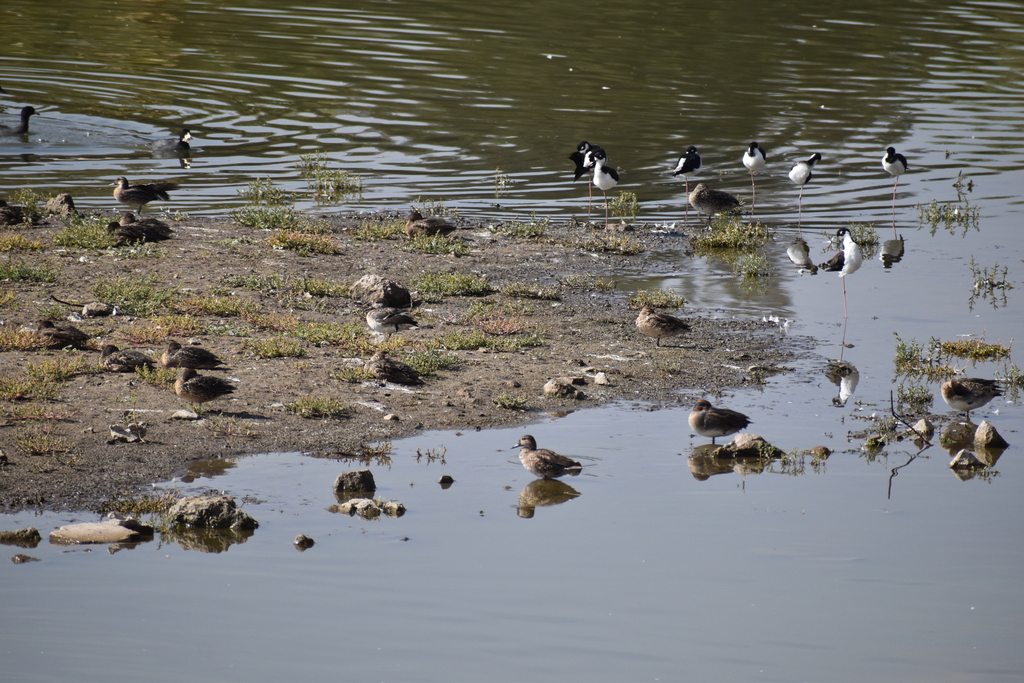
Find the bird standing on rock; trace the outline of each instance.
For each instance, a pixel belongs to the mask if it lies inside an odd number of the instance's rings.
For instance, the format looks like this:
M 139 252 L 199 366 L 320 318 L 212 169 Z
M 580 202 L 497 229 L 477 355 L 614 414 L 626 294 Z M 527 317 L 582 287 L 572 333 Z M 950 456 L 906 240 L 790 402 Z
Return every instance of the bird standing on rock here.
M 443 218 L 437 217 L 430 217 L 424 218 L 420 212 L 412 210 L 408 216 L 405 230 L 408 237 L 413 238 L 419 235 L 433 236 L 438 235 L 446 236 L 458 228 Z
M 977 378 L 953 378 L 941 385 L 941 394 L 944 401 L 955 410 L 964 412 L 970 421 L 970 411 L 984 406 L 994 398 L 1002 395 L 998 381 L 989 379 Z
M 532 473 L 545 479 L 552 479 L 566 475 L 577 476 L 582 470 L 581 463 L 547 449 L 537 449 L 534 437 L 530 435 L 523 435 L 513 448 L 520 448 L 519 458 L 524 467 Z
M 656 339 L 656 346 L 660 346 L 660 338 L 681 335 L 690 331 L 690 327 L 685 321 L 670 315 L 656 312 L 652 306 L 644 305 L 641 310 L 635 322 L 636 326 L 642 334 Z
M 178 184 L 171 182 L 161 182 L 148 184 L 130 185 L 127 179 L 123 176 L 117 178 L 113 184 L 115 188 L 112 194 L 119 202 L 133 206 L 137 206 L 140 214 L 144 205 L 155 200 L 170 201 L 168 192 L 178 189 Z
M 703 399 L 696 402 L 689 416 L 688 421 L 691 430 L 701 436 L 711 437 L 714 445 L 716 437 L 732 435 L 752 423 L 747 416 L 737 411 L 724 408 L 716 408 L 708 401 Z

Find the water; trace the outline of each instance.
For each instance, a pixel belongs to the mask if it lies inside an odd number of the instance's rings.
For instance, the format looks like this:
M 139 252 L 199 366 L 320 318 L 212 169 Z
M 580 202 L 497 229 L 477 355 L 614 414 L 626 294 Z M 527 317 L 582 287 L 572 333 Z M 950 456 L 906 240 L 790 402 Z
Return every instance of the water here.
M 1022 677 L 1022 622 L 1019 460 L 1014 446 L 997 463 L 998 476 L 961 482 L 949 470 L 945 451 L 896 444 L 874 461 L 859 451 L 871 414 L 888 412 L 894 341 L 979 335 L 1008 343 L 1021 331 L 1019 229 L 1022 179 L 1021 9 L 1012 4 L 841 3 L 655 7 L 641 3 L 589 3 L 587 9 L 392 2 L 345 9 L 262 2 L 227 8 L 200 2 L 161 5 L 86 2 L 55 11 L 52 3 L 4 5 L 0 17 L 15 41 L 0 56 L 6 120 L 25 103 L 42 110 L 27 140 L 0 138 L 0 187 L 71 191 L 81 208 L 114 208 L 108 185 L 117 176 L 182 181 L 170 208 L 223 216 L 250 179 L 267 176 L 293 193 L 307 190 L 294 169 L 300 153 L 324 151 L 333 164 L 364 177 L 364 195 L 323 210 L 403 209 L 419 197 L 442 198 L 470 217 L 579 216 L 586 208 L 586 186 L 571 182 L 569 154 L 581 138 L 600 143 L 623 174 L 619 189 L 637 192 L 645 222 L 682 221 L 685 200 L 669 171 L 686 145 L 697 144 L 705 161 L 701 180 L 750 200 L 750 179 L 738 160 L 749 140 L 760 141 L 770 164 L 757 178 L 756 215 L 778 232 L 768 252 L 778 274 L 758 287 L 744 286 L 726 262 L 667 250 L 650 256 L 671 268 L 617 274 L 623 288 L 674 287 L 700 315 L 789 318 L 791 333 L 816 338 L 818 350 L 762 388 L 712 398 L 752 416 L 755 430 L 786 450 L 824 444 L 837 450 L 821 472 L 722 474 L 699 481 L 689 471 L 685 409 L 648 412 L 618 405 L 514 430 L 467 434 L 429 433 L 395 444 L 391 468 L 374 467 L 382 496 L 402 500 L 410 511 L 403 518 L 364 522 L 326 512 L 333 476 L 350 465 L 285 454 L 253 456 L 207 484 L 247 499 L 262 527 L 246 542 L 214 556 L 155 542 L 118 553 L 44 546 L 28 552 L 44 561 L 3 569 L 0 651 L 11 680 L 351 679 L 480 680 L 735 680 L 1004 680 Z M 908 253 L 889 270 L 873 257 L 848 282 L 850 318 L 843 330 L 841 282 L 834 274 L 800 275 L 787 262 L 784 248 L 799 231 L 810 241 L 815 263 L 828 257 L 822 234 L 851 223 L 870 224 L 890 238 L 894 219 Z M 589 464 L 586 475 L 566 481 L 580 496 L 520 518 L 519 494 L 531 479 L 508 449 L 523 433 Z M 953 184 L 961 170 L 974 184 L 966 199 L 981 210 L 977 230 L 934 233 L 919 222 L 917 206 L 957 200 Z M 979 267 L 1010 266 L 1007 303 L 970 305 L 972 257 Z M 142 149 L 145 140 L 174 134 L 185 125 L 196 135 L 190 168 Z M 843 408 L 831 404 L 839 390 L 823 376 L 824 359 L 841 356 L 858 367 L 860 383 Z M 804 194 L 801 224 L 788 167 L 816 150 L 824 156 Z M 1011 443 L 1024 429 L 1018 405 L 995 401 L 985 413 Z M 911 161 L 891 213 L 892 184 L 879 162 L 889 144 Z M 4 519 L 3 529 L 32 524 L 44 531 L 87 515 L 23 514 Z M 416 462 L 415 449 L 443 448 L 447 464 Z M 318 543 L 300 555 L 289 544 L 300 531 Z M 993 377 L 1004 364 L 979 364 L 967 374 Z M 495 197 L 495 168 L 512 180 L 507 192 Z M 447 491 L 433 483 L 444 472 L 457 480 Z

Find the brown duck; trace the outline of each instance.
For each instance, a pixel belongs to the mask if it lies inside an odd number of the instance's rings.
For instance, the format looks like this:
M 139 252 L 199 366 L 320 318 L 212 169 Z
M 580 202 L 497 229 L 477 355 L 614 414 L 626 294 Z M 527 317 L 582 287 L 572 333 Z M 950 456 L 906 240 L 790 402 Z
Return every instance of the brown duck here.
M 660 346 L 660 338 L 678 336 L 690 331 L 690 326 L 684 321 L 673 316 L 656 312 L 650 305 L 644 305 L 635 322 L 636 326 L 641 333 L 656 339 L 656 346 Z
M 48 320 L 40 320 L 24 326 L 23 330 L 34 334 L 40 338 L 46 348 L 63 348 L 69 346 L 81 349 L 86 348 L 89 336 L 74 326 L 68 325 L 56 325 Z
M 225 364 L 216 354 L 199 347 L 182 347 L 180 343 L 172 340 L 167 343 L 166 348 L 161 357 L 161 366 L 166 367 L 175 367 L 201 369 L 218 369 Z
M 141 367 L 150 368 L 154 367 L 155 361 L 143 352 L 135 350 L 121 350 L 115 345 L 110 344 L 102 346 L 101 363 L 105 368 L 114 372 L 132 372 Z
M 168 192 L 178 189 L 177 183 L 167 182 L 161 182 L 148 184 L 130 185 L 127 179 L 123 176 L 117 178 L 113 184 L 115 188 L 113 192 L 114 197 L 120 202 L 132 206 L 137 206 L 140 214 L 144 205 L 152 201 L 158 200 L 169 201 L 170 199 Z
M 199 375 L 194 369 L 185 367 L 179 370 L 174 386 L 174 391 L 179 398 L 195 405 L 207 402 L 233 393 L 236 389 L 234 385 L 218 377 Z
M 456 230 L 456 226 L 439 217 L 430 217 L 424 218 L 417 210 L 412 210 L 407 218 L 406 231 L 408 237 L 412 238 L 421 235 L 431 236 L 440 235 L 447 235 Z
M 406 385 L 414 385 L 423 383 L 418 372 L 405 363 L 388 357 L 384 351 L 378 351 L 364 363 L 364 370 L 378 379 Z
M 519 458 L 524 467 L 533 474 L 547 479 L 551 479 L 565 475 L 576 476 L 580 474 L 582 470 L 581 463 L 547 449 L 538 449 L 534 436 L 524 434 L 513 448 L 520 448 Z

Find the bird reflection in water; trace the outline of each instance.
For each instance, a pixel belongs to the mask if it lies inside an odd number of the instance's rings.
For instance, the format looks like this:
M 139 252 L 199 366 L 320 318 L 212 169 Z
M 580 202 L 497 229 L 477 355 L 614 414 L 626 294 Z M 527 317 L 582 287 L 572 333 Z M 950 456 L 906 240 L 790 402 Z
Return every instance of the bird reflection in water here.
M 854 393 L 859 382 L 859 371 L 851 362 L 839 360 L 841 361 L 828 361 L 825 373 L 826 377 L 835 385 L 839 387 L 839 395 L 832 399 L 833 406 L 843 407 Z
M 519 495 L 519 501 L 516 508 L 518 516 L 522 518 L 532 518 L 537 507 L 549 506 L 561 504 L 580 496 L 579 492 L 565 482 L 552 479 L 534 479 L 523 488 Z
M 900 262 L 905 252 L 905 243 L 902 235 L 897 238 L 883 241 L 881 247 L 879 257 L 883 264 L 883 267 L 887 269 L 891 268 L 892 264 Z

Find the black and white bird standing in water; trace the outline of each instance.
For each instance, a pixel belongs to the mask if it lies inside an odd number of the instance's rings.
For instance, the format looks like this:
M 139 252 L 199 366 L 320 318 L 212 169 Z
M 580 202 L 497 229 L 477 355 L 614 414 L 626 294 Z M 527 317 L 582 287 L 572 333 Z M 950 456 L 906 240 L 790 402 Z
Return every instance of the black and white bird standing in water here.
M 568 156 L 575 163 L 576 167 L 574 173 L 574 182 L 584 175 L 588 175 L 588 220 L 592 210 L 592 192 L 593 184 L 590 172 L 593 167 L 593 156 L 588 153 L 601 149 L 598 145 L 591 145 L 588 141 L 584 140 L 577 145 L 577 150 Z
M 843 278 L 844 318 L 847 318 L 846 282 L 845 277 L 857 271 L 862 266 L 862 257 L 859 246 L 852 238 L 849 229 L 844 227 L 839 229 L 836 234 L 842 241 L 843 246 L 841 251 L 828 261 L 819 266 L 823 270 L 839 273 L 839 277 Z
M 685 191 L 688 196 L 690 193 L 688 185 L 688 180 L 691 175 L 695 175 L 699 170 L 701 166 L 701 158 L 695 146 L 689 146 L 684 155 L 680 156 L 673 171 L 673 176 L 683 175 L 685 182 Z
M 802 194 L 804 187 L 812 178 L 812 171 L 814 164 L 822 158 L 819 153 L 814 153 L 809 159 L 796 162 L 788 174 L 791 181 L 800 186 L 800 191 L 798 203 L 798 230 L 802 214 Z
M 767 156 L 763 149 L 760 148 L 757 142 L 751 142 L 742 157 L 742 162 L 751 174 L 752 194 L 751 208 L 752 212 L 756 196 L 756 188 L 754 178 L 754 173 L 764 167 Z
M 888 147 L 885 154 L 882 159 L 882 165 L 885 171 L 895 178 L 893 189 L 892 204 L 893 222 L 894 232 L 895 234 L 895 203 L 899 176 L 905 173 L 908 169 L 907 161 L 904 155 L 897 153 L 893 147 Z
M 594 168 L 593 177 L 593 183 L 602 190 L 604 195 L 606 212 L 606 230 L 609 222 L 609 208 L 607 196 L 607 191 L 612 189 L 618 183 L 619 175 L 615 169 L 606 166 L 607 162 L 607 157 L 603 149 L 599 147 L 594 147 L 586 154 L 593 159 Z

